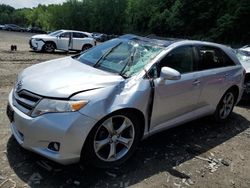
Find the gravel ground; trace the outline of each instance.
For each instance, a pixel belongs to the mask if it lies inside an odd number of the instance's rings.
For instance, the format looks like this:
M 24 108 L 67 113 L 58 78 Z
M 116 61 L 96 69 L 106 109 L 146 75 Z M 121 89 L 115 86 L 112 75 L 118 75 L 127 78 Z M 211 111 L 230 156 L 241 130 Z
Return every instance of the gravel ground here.
M 182 187 L 243 187 L 250 188 L 250 103 L 245 102 L 235 108 L 231 118 L 228 122 L 220 124 L 216 124 L 208 118 L 204 118 L 161 133 L 142 141 L 134 156 L 122 167 L 107 170 L 85 167 L 76 164 L 67 166 L 63 166 L 52 162 L 31 152 L 22 149 L 11 135 L 8 119 L 5 114 L 8 94 L 15 81 L 16 75 L 23 69 L 33 64 L 52 59 L 69 55 L 62 52 L 58 52 L 51 54 L 37 53 L 30 51 L 28 42 L 30 34 L 0 31 L 0 188 L 11 187 L 129 187 Z M 18 48 L 16 52 L 10 52 L 10 44 L 16 44 Z

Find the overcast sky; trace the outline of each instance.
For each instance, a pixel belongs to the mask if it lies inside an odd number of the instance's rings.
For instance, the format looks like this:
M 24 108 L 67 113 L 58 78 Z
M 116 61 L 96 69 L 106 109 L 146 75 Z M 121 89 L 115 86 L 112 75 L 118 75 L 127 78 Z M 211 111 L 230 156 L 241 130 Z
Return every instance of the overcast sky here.
M 15 8 L 22 8 L 26 7 L 29 8 L 38 6 L 38 4 L 47 4 L 45 5 L 52 4 L 59 4 L 66 1 L 67 0 L 0 0 L 0 4 L 6 4 L 11 6 Z

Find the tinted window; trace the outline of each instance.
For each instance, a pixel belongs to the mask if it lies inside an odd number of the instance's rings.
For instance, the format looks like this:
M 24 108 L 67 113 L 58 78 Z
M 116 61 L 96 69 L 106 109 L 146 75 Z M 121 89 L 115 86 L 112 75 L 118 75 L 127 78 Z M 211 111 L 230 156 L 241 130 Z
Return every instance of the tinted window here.
M 88 36 L 82 33 L 75 33 L 74 31 L 73 36 L 73 38 L 84 38 L 88 37 Z
M 224 64 L 224 66 L 231 66 L 235 65 L 235 64 L 229 56 L 228 58 L 228 55 L 226 53 L 222 52 Z
M 193 47 L 189 46 L 185 46 L 187 47 L 181 47 L 173 50 L 169 53 L 167 55 L 160 63 L 160 68 L 161 68 L 165 66 L 172 68 L 180 72 L 181 73 L 186 73 L 194 71 L 195 68 L 194 64 L 195 64 L 193 51 Z
M 210 69 L 217 68 L 234 65 L 234 62 L 221 50 L 220 49 L 208 46 L 203 46 L 198 48 L 200 59 L 198 66 L 200 70 Z

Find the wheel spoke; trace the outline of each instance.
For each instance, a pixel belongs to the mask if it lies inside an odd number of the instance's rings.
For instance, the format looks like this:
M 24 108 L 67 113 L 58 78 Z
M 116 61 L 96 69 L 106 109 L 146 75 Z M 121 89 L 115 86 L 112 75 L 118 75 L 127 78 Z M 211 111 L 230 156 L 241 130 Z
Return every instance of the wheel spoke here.
M 227 102 L 227 96 L 225 96 L 223 100 L 223 103 L 226 104 Z
M 97 152 L 109 143 L 110 139 L 109 141 L 109 138 L 106 138 L 106 139 L 98 141 L 95 141 L 95 147 Z
M 116 130 L 117 134 L 121 134 L 124 130 L 130 126 L 131 126 L 127 120 L 125 118 L 122 124 L 118 130 L 117 131 Z
M 109 121 L 105 121 L 103 124 L 104 128 L 105 127 L 111 136 L 112 135 L 114 134 L 114 129 L 113 125 L 112 118 L 110 118 Z
M 110 150 L 109 155 L 107 159 L 109 160 L 109 159 L 117 157 L 116 156 L 116 144 L 115 143 L 111 143 L 110 146 Z
M 232 95 L 229 95 L 227 99 L 227 104 L 232 103 L 233 97 Z
M 132 140 L 132 138 L 126 138 L 119 136 L 121 137 L 117 138 L 117 141 L 121 144 L 127 147 L 128 149 L 130 145 L 130 143 Z

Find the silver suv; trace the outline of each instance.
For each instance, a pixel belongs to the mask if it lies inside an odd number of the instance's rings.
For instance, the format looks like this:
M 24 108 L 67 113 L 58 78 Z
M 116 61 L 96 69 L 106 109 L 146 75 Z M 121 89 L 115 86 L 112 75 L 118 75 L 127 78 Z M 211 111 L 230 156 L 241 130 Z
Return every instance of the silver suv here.
M 125 162 L 132 154 L 141 139 L 153 134 L 203 116 L 212 115 L 218 121 L 226 120 L 241 97 L 245 72 L 234 53 L 230 48 L 217 44 L 197 41 L 183 40 L 158 40 L 145 38 L 133 35 L 125 35 L 119 38 L 111 40 L 95 47 L 79 55 L 53 60 L 32 66 L 22 71 L 19 75 L 15 86 L 9 96 L 9 103 L 7 109 L 7 113 L 11 122 L 11 129 L 14 136 L 21 146 L 62 164 L 67 164 L 81 161 L 100 167 L 111 167 Z

